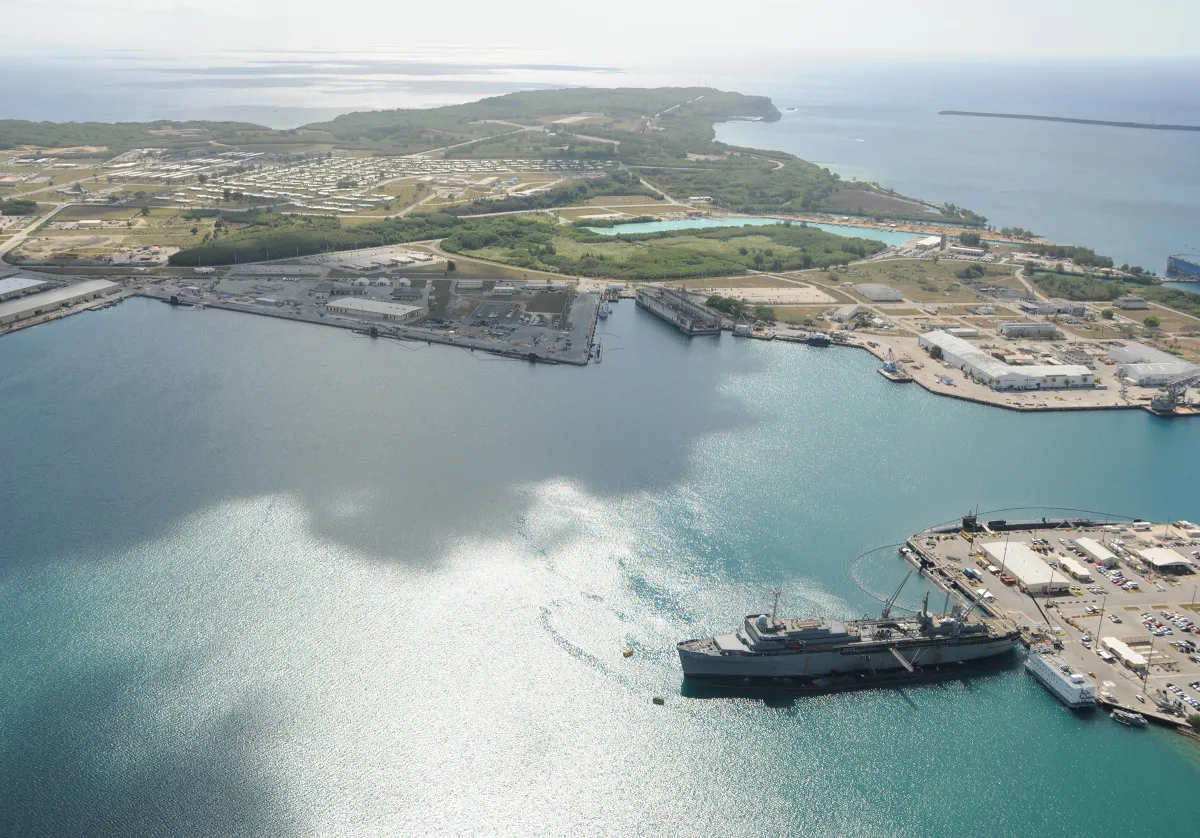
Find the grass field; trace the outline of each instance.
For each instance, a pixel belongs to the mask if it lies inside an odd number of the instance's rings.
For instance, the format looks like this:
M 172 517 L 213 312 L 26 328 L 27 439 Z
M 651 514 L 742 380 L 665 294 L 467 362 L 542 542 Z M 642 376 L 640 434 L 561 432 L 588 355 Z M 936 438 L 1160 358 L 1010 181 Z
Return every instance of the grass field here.
M 800 325 L 812 325 L 816 323 L 816 317 L 831 308 L 831 306 L 777 306 L 773 306 L 778 322 L 790 323 Z

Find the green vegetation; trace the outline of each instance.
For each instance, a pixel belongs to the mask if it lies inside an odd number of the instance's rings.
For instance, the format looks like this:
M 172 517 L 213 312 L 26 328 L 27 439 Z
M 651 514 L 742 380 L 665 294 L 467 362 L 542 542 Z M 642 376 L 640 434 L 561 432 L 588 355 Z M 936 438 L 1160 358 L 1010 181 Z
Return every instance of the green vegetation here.
M 1200 731 L 1200 713 L 1191 713 L 1187 715 L 1186 719 L 1189 725 L 1196 731 Z
M 958 278 L 967 281 L 978 279 L 985 277 L 988 273 L 987 269 L 982 265 L 978 264 L 972 264 L 954 274 Z
M 457 229 L 442 242 L 443 249 L 526 268 L 584 276 L 655 280 L 743 274 L 750 270 L 785 271 L 844 264 L 883 249 L 882 242 L 836 236 L 815 228 L 793 225 L 714 228 L 697 231 L 676 230 L 645 234 L 599 235 L 575 226 L 563 226 L 542 218 L 517 216 L 479 220 L 470 227 Z
M 760 304 L 751 306 L 744 302 L 735 298 L 712 295 L 706 301 L 706 306 L 713 309 L 729 315 L 736 319 L 743 317 L 766 322 L 776 322 L 776 311 L 770 306 Z
M 1103 319 L 1112 320 L 1114 317 L 1114 312 L 1111 308 L 1106 308 L 1101 311 L 1101 316 Z
M 0 215 L 13 216 L 34 215 L 37 210 L 37 205 L 36 201 L 27 199 L 9 199 L 0 202 Z
M 1050 258 L 1072 260 L 1078 265 L 1086 267 L 1113 268 L 1113 261 L 1110 257 L 1097 255 L 1093 250 L 1083 247 L 1064 245 L 1033 244 L 1029 246 L 1030 252 Z
M 978 232 L 964 231 L 958 237 L 961 244 L 965 246 L 976 247 L 980 246 L 982 242 L 981 236 Z
M 935 345 L 930 348 L 929 353 L 930 357 L 935 360 L 941 360 L 943 356 L 943 349 L 939 346 Z
M 439 238 L 459 227 L 485 221 L 467 222 L 446 214 L 434 213 L 382 220 L 348 229 L 341 228 L 338 218 L 331 216 L 287 215 L 265 212 L 252 211 L 244 213 L 225 213 L 223 219 L 230 224 L 213 230 L 215 237 L 198 246 L 184 248 L 170 257 L 170 264 L 184 266 L 207 266 L 276 259 L 363 247 L 371 247 Z M 202 217 L 206 211 L 188 212 L 187 217 Z M 220 228 L 228 231 L 221 236 Z
M 583 204 L 595 197 L 645 195 L 661 200 L 661 196 L 642 185 L 638 177 L 626 171 L 618 171 L 599 178 L 581 179 L 528 196 L 508 196 L 497 199 L 480 198 L 465 206 L 448 207 L 443 211 L 457 215 L 465 215 L 542 209 Z
M 1006 237 L 1028 240 L 1036 238 L 1038 234 L 1020 227 L 1003 227 L 997 232 Z
M 1035 284 L 1048 295 L 1072 300 L 1106 302 L 1128 295 L 1137 295 L 1183 313 L 1200 317 L 1200 294 L 1152 285 L 1145 285 L 1118 280 L 1108 280 L 1057 274 L 1040 274 L 1033 277 Z
M 1153 329 L 1159 328 L 1161 321 L 1157 316 L 1150 315 L 1144 318 L 1143 322 L 1146 327 Z

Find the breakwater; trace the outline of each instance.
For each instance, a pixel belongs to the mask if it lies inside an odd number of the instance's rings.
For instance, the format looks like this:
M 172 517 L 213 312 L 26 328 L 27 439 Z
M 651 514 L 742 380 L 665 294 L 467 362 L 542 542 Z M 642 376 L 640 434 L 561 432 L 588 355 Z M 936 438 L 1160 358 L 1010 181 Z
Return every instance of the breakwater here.
M 1144 123 L 1128 121 L 1112 121 L 1038 115 L 950 110 L 938 111 L 939 115 L 978 117 L 1024 120 L 1130 128 L 1176 131 L 1200 131 L 1200 126 L 1171 124 Z

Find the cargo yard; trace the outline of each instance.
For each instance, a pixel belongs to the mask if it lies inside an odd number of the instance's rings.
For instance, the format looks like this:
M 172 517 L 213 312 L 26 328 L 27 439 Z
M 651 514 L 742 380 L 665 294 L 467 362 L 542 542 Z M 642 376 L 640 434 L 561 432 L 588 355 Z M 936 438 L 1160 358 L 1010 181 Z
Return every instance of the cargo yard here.
M 1076 709 L 1087 709 L 1087 685 L 1094 685 L 1094 704 L 1138 714 L 1154 722 L 1181 728 L 1189 715 L 1200 712 L 1200 526 L 1187 521 L 1156 524 L 1132 520 L 1103 520 L 1093 517 L 1020 521 L 991 520 L 966 515 L 961 522 L 929 529 L 912 536 L 901 553 L 933 585 L 955 596 L 978 604 L 987 614 L 1015 622 L 1032 654 L 1049 653 L 1053 671 L 1083 694 Z M 1047 689 L 1068 704 L 1068 699 L 1047 683 Z

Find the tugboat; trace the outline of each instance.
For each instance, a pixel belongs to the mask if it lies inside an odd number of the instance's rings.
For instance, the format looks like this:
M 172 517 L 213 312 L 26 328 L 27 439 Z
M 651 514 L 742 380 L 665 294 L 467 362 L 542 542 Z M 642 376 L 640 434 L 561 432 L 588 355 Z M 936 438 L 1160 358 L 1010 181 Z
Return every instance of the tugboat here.
M 1148 725 L 1147 720 L 1141 714 L 1127 711 L 1118 708 L 1113 710 L 1110 716 L 1113 720 L 1126 726 L 1135 727 L 1144 727 Z

